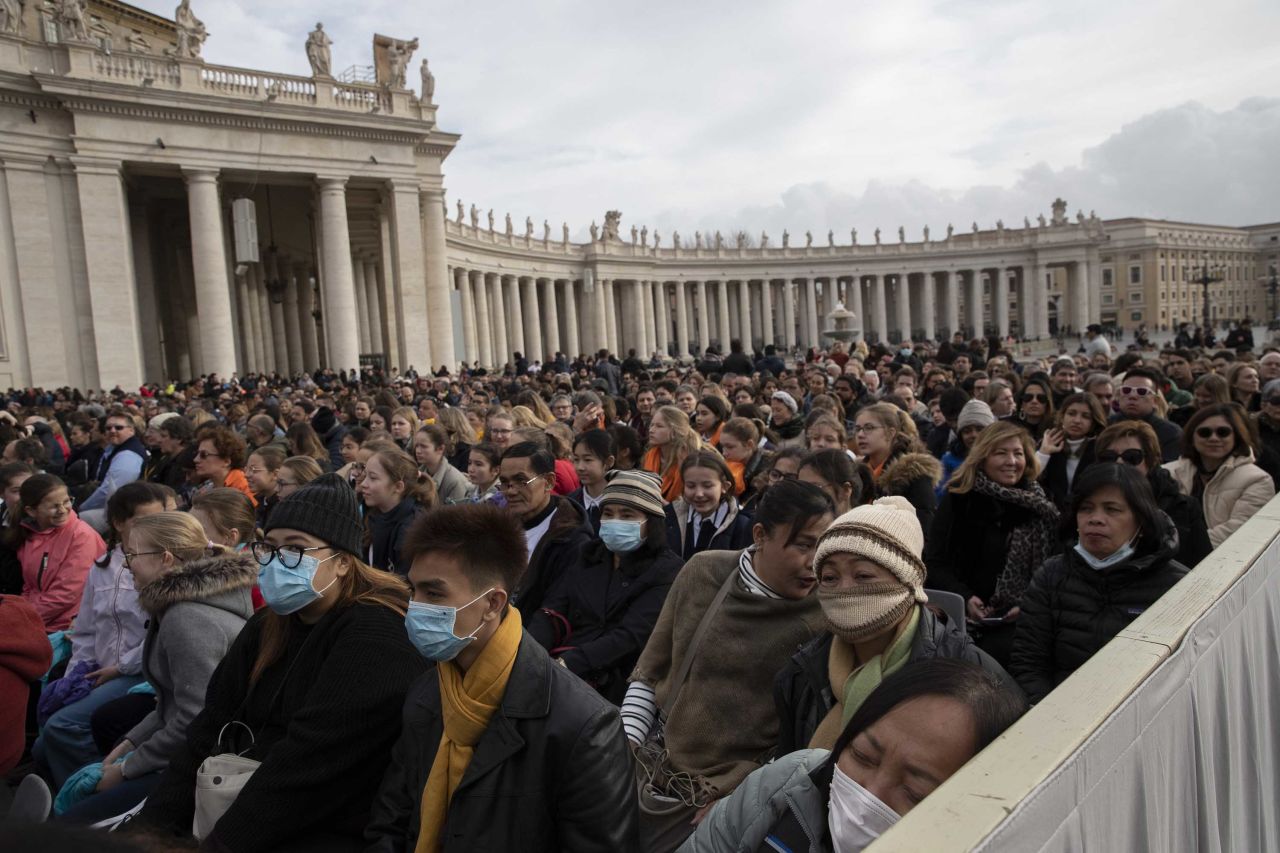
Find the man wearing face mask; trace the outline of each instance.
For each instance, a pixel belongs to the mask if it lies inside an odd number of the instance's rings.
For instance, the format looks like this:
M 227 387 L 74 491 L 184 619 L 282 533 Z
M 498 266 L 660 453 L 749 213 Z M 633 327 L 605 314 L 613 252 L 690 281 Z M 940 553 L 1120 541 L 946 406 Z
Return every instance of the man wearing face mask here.
M 375 851 L 423 851 L 515 850 L 526 851 L 639 851 L 638 816 L 628 748 L 617 710 L 556 662 L 522 628 L 522 614 L 509 602 L 527 562 L 521 527 L 507 512 L 486 503 L 443 507 L 423 517 L 408 534 L 404 547 L 414 594 L 405 623 L 413 646 L 437 667 L 412 686 L 405 705 L 403 730 L 380 788 L 366 837 Z
M 1169 517 L 1159 509 L 1148 479 L 1128 464 L 1096 463 L 1073 481 L 1071 511 L 1076 523 L 1077 541 L 1064 554 L 1051 557 L 1033 578 L 1022 599 L 1009 669 L 1032 703 L 1038 702 L 1190 571 L 1175 559 L 1179 546 L 1177 531 Z
M 599 538 L 580 551 L 575 562 L 564 570 L 564 582 L 542 602 L 542 609 L 532 617 L 527 631 L 567 668 L 591 684 L 609 701 L 620 705 L 626 692 L 627 678 L 654 627 L 669 590 L 684 561 L 669 548 L 666 538 L 660 478 L 642 471 L 614 471 L 600 497 L 601 523 Z

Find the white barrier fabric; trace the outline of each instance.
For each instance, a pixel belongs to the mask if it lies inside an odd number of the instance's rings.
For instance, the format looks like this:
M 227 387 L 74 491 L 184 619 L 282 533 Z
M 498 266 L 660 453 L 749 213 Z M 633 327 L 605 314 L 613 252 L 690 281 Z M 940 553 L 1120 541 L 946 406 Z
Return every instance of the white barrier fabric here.
M 1275 539 L 1254 564 L 1194 625 L 1178 647 L 1075 753 L 1029 794 L 976 849 L 1002 851 L 1268 851 L 1280 851 L 1280 539 Z

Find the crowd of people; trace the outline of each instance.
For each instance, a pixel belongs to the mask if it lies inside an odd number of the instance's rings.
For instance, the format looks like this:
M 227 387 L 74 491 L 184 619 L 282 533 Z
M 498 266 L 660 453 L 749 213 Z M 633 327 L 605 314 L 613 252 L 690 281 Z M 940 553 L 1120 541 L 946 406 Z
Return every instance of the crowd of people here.
M 72 389 L 10 391 L 0 419 L 0 765 L 13 785 L 49 791 L 48 823 L 0 831 L 67 837 L 112 827 L 121 849 L 295 850 L 858 851 L 878 837 L 1188 573 L 1274 496 L 1280 477 L 1280 348 L 1114 350 L 1095 327 L 1079 352 L 1035 359 L 982 339 L 747 354 L 739 342 L 690 363 L 600 354 L 441 374 L 318 371 L 314 375 L 217 377 L 88 395 Z

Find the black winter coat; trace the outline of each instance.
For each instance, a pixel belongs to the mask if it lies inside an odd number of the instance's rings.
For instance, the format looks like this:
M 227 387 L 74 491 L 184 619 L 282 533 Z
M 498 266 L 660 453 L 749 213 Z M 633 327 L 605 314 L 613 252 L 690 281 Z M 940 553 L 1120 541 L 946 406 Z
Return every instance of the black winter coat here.
M 1178 549 L 1177 534 L 1170 519 L 1160 514 L 1161 536 L 1155 547 L 1141 548 L 1138 556 L 1101 572 L 1093 569 L 1072 549 L 1050 559 L 1032 580 L 1021 602 L 1022 613 L 1017 621 L 1010 670 L 1032 703 L 1040 701 L 1190 571 L 1174 559 Z
M 798 651 L 774 679 L 774 698 L 780 722 L 778 756 L 807 748 L 817 728 L 836 702 L 831 689 L 828 667 L 833 634 L 827 633 L 815 638 Z M 909 656 L 909 662 L 939 658 L 959 659 L 978 665 L 1011 686 L 1015 681 L 994 659 L 975 645 L 962 626 L 950 625 L 928 608 L 924 606 Z
M 627 688 L 627 679 L 652 632 L 670 587 L 685 562 L 665 545 L 654 547 L 647 542 L 634 552 L 624 555 L 615 569 L 613 554 L 597 539 L 579 553 L 577 561 L 564 571 L 563 582 L 543 602 L 543 609 L 532 618 L 526 629 L 546 650 L 557 649 L 556 654 L 572 672 L 583 678 L 615 705 L 620 705 Z M 567 621 L 570 634 L 566 637 L 564 622 L 546 611 L 552 611 Z
M 1179 425 L 1169 420 L 1162 419 L 1153 413 L 1145 419 L 1129 417 L 1121 413 L 1114 413 L 1109 420 L 1113 424 L 1126 420 L 1141 420 L 1151 426 L 1159 441 L 1161 450 L 1161 461 L 1165 463 L 1177 460 L 1181 454 L 1182 429 Z
M 408 530 L 424 510 L 412 497 L 403 500 L 389 512 L 381 512 L 370 509 L 366 517 L 366 522 L 369 540 L 368 563 L 373 567 L 406 576 L 410 566 L 402 554 L 402 544 Z
M 1038 478 L 1048 497 L 1060 510 L 1065 511 L 1070 503 L 1070 485 L 1067 480 L 1067 465 L 1070 455 L 1069 450 L 1065 449 L 1051 455 L 1048 463 Z M 1096 460 L 1095 439 L 1091 437 L 1085 440 L 1081 448 L 1081 454 L 1073 477 L 1078 478 Z
M 673 552 L 686 560 L 703 550 L 740 550 L 753 544 L 752 530 L 753 524 L 751 516 L 745 513 L 734 499 L 734 505 L 705 548 L 694 549 L 701 522 L 691 528 L 688 522 L 689 508 L 682 498 L 664 507 L 668 545 Z M 686 556 L 686 544 L 691 549 Z
M 554 496 L 550 499 L 556 506 L 550 527 L 540 540 L 529 561 L 528 567 L 512 600 L 521 613 L 524 623 L 528 625 L 543 606 L 544 599 L 555 592 L 567 568 L 575 563 L 578 555 L 594 538 L 582 509 L 575 503 L 561 496 Z
M 248 683 L 259 649 L 264 619 L 273 618 L 265 608 L 249 620 L 210 679 L 205 706 L 190 724 L 186 744 L 170 756 L 170 764 L 135 822 L 139 828 L 153 828 L 188 837 L 192 829 L 196 770 L 209 755 L 248 749 L 246 756 L 262 763 L 205 843 L 210 849 L 235 851 L 322 850 L 358 845 L 369 819 L 371 802 L 397 739 L 405 694 L 429 665 L 409 643 L 401 615 L 381 604 L 357 604 L 331 611 L 308 629 L 293 615 L 291 639 L 282 657 L 268 667 L 251 690 Z M 231 726 L 219 748 L 219 731 L 232 720 L 243 722 L 256 734 L 252 746 L 242 726 Z
M 1031 520 L 1033 511 L 972 491 L 960 494 L 948 491 L 944 495 L 925 540 L 924 559 L 928 571 L 926 587 L 960 593 L 966 600 L 975 594 L 984 601 L 988 601 L 1004 568 L 1008 550 L 1008 538 L 1014 528 Z
M 875 485 L 878 497 L 893 495 L 905 497 L 914 507 L 923 531 L 930 531 L 937 506 L 934 490 L 941 478 L 942 468 L 940 461 L 927 453 L 909 452 L 888 459 Z
M 1169 517 L 1177 531 L 1178 539 L 1178 551 L 1176 555 L 1178 562 L 1189 568 L 1194 568 L 1211 552 L 1213 547 L 1208 533 L 1201 500 L 1184 494 L 1171 474 L 1163 468 L 1156 468 L 1148 473 L 1148 480 L 1153 489 L 1158 507 Z
M 639 818 L 630 751 L 617 710 L 578 678 L 553 663 L 537 641 L 523 636 L 502 702 L 474 750 L 473 757 L 450 803 L 441 837 L 443 853 L 482 851 L 640 853 Z M 431 672 L 414 683 L 405 702 L 401 734 L 376 797 L 366 837 L 375 853 L 403 853 L 414 850 L 420 825 L 420 803 L 443 732 L 439 679 Z

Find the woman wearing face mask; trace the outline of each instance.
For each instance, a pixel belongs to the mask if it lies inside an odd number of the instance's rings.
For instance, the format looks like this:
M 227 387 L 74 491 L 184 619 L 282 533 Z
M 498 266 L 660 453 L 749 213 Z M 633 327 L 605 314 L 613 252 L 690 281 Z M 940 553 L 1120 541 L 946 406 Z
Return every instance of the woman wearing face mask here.
M 829 631 L 797 652 L 774 680 L 774 692 L 781 723 L 778 755 L 806 748 L 830 748 L 852 715 L 882 679 L 913 661 L 942 657 L 968 660 L 1007 682 L 1013 682 L 1001 666 L 974 645 L 961 626 L 948 624 L 925 605 L 925 567 L 921 559 L 924 537 L 910 504 L 900 497 L 887 497 L 840 515 L 819 540 L 814 564 L 818 575 L 817 595 Z
M 1057 533 L 1059 512 L 1036 479 L 1038 469 L 1029 433 L 1017 422 L 999 422 L 984 429 L 948 488 L 926 541 L 924 556 L 931 588 L 955 592 L 965 598 L 970 629 L 980 647 L 1003 665 L 1007 662 L 1020 600 L 1033 573 L 1059 548 Z
M 578 562 L 566 569 L 565 582 L 556 586 L 556 595 L 543 600 L 543 609 L 532 618 L 526 630 L 560 662 L 589 683 L 615 706 L 623 701 L 627 679 L 654 626 L 670 588 L 684 561 L 667 546 L 659 479 L 646 472 L 616 472 L 607 483 L 600 498 L 601 517 L 599 537 L 579 555 Z
M 733 476 L 723 458 L 714 451 L 704 450 L 694 453 L 685 459 L 681 467 L 684 495 L 666 508 L 666 529 L 670 548 L 687 560 L 701 551 L 726 549 L 735 551 L 747 546 L 751 540 L 751 518 L 742 512 L 733 492 Z
M 847 723 L 831 751 L 811 748 L 783 756 L 751 774 L 730 797 L 719 802 L 679 853 L 725 853 L 790 850 L 812 853 L 859 853 L 1015 722 L 1027 709 L 1019 690 L 977 666 L 960 660 L 938 658 L 911 663 L 883 679 Z
M 211 545 L 199 523 L 187 513 L 164 512 L 135 519 L 129 532 L 124 558 L 137 590 L 139 604 L 149 616 L 141 660 L 143 678 L 156 689 L 157 705 L 103 760 L 103 775 L 95 794 L 73 806 L 62 817 L 72 823 L 92 823 L 124 813 L 148 796 L 159 782 L 175 751 L 186 741 L 191 723 L 202 707 L 209 678 L 253 611 L 250 591 L 256 577 L 251 559 Z
M 403 578 L 370 568 L 359 557 L 363 550 L 361 523 L 355 493 L 336 475 L 326 473 L 281 502 L 273 514 L 263 540 L 253 544 L 260 585 L 268 605 L 248 622 L 210 679 L 204 707 L 184 741 L 171 752 L 169 768 L 134 821 L 139 827 L 186 838 L 192 833 L 197 768 L 209 756 L 232 752 L 262 763 L 202 844 L 213 850 L 359 849 L 373 798 L 399 732 L 407 686 L 428 667 L 409 642 L 404 621 L 410 592 Z
M 1201 408 L 1188 422 L 1182 437 L 1182 454 L 1180 458 L 1163 466 L 1174 478 L 1182 492 L 1201 501 L 1212 545 L 1216 548 L 1275 496 L 1275 487 L 1271 477 L 1255 463 L 1256 438 L 1252 426 L 1240 404 L 1228 403 Z
M 996 421 L 989 406 L 981 400 L 973 399 L 965 404 L 957 420 L 957 435 L 941 458 L 942 472 L 941 480 L 935 489 L 935 498 L 940 504 L 946 491 L 947 486 L 956 470 L 961 466 L 983 429 Z
M 727 795 L 774 750 L 778 734 L 778 717 L 772 698 L 760 685 L 768 685 L 796 648 L 822 631 L 820 607 L 811 593 L 817 583 L 811 564 L 817 539 L 833 518 L 830 497 L 810 484 L 786 480 L 770 487 L 762 496 L 752 533 L 754 546 L 742 551 L 706 551 L 687 563 L 676 578 L 633 673 L 622 707 L 623 726 L 636 749 L 641 790 L 641 842 L 646 851 L 672 851 L 687 838 L 713 801 Z M 660 711 L 666 722 L 659 733 L 656 723 Z
M 1045 431 L 1036 454 L 1037 461 L 1041 468 L 1039 479 L 1049 497 L 1062 509 L 1069 501 L 1070 488 L 1074 478 L 1091 464 L 1095 457 L 1095 438 L 1107 427 L 1107 420 L 1100 403 L 1089 393 L 1073 393 L 1064 398 L 1053 427 Z
M 1178 548 L 1176 531 L 1168 517 L 1158 509 L 1147 479 L 1127 465 L 1099 463 L 1082 474 L 1074 484 L 1069 518 L 1073 520 L 1076 540 L 1064 554 L 1051 558 L 1035 576 L 1022 599 L 1022 614 L 1018 622 L 1009 669 L 1032 703 L 1038 702 L 1190 571 L 1174 559 Z

